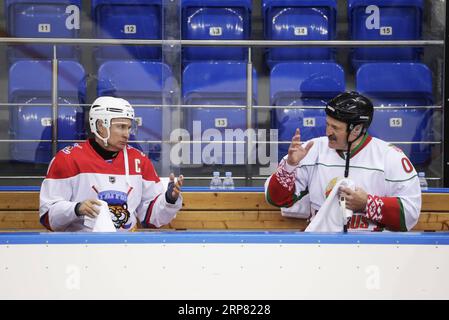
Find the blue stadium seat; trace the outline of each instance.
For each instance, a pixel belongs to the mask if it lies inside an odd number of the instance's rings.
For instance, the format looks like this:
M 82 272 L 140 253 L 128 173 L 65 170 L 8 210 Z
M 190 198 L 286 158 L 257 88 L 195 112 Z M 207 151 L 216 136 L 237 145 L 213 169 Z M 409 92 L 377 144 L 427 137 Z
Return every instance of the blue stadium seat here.
M 68 6 L 74 5 L 81 9 L 81 0 L 48 0 L 44 1 L 32 0 L 5 0 L 5 6 L 6 24 L 8 34 L 13 37 L 34 38 L 77 38 L 80 32 L 75 28 L 68 28 L 66 22 L 72 22 L 70 16 L 73 11 L 67 10 Z M 50 45 L 29 45 L 25 46 L 14 46 L 9 49 L 9 58 L 12 62 L 18 59 L 49 59 L 53 57 L 53 47 Z M 78 51 L 75 46 L 61 45 L 57 45 L 57 55 L 59 59 L 74 59 L 78 58 Z M 73 26 L 69 23 L 68 25 Z
M 237 105 L 246 106 L 247 102 L 247 92 L 246 94 L 247 78 L 246 73 L 247 67 L 245 63 L 231 62 L 196 62 L 188 64 L 183 73 L 183 96 L 184 104 L 191 105 Z M 202 134 L 209 129 L 216 129 L 208 132 L 216 132 L 224 140 L 226 128 L 234 130 L 239 129 L 245 131 L 247 127 L 246 108 L 205 108 L 191 108 L 185 112 L 186 126 L 192 138 L 195 132 Z M 238 157 L 244 158 L 244 152 L 239 152 L 225 153 L 225 145 L 222 145 L 222 156 L 217 156 L 210 159 L 203 159 L 206 163 L 225 164 L 242 164 L 237 162 Z M 257 96 L 257 76 L 255 70 L 253 70 L 253 101 L 255 101 Z M 194 121 L 199 121 L 201 128 L 200 133 L 194 129 Z M 237 151 L 239 147 L 245 148 L 242 144 L 233 144 L 232 148 L 236 148 Z M 252 126 L 256 126 L 255 112 L 252 117 L 253 121 Z
M 91 6 L 92 16 L 95 26 L 95 37 L 99 38 L 128 39 L 161 39 L 162 35 L 162 0 L 92 0 Z M 102 46 L 97 49 L 96 58 L 100 63 L 106 59 L 133 60 L 133 59 L 144 60 L 157 60 L 161 58 L 161 47 L 135 46 Z
M 142 104 L 163 105 L 164 92 L 173 91 L 174 89 L 172 73 L 169 67 L 165 64 L 159 62 L 114 60 L 103 63 L 98 70 L 98 85 L 97 92 L 99 96 L 106 95 L 120 97 L 126 99 L 133 105 Z M 162 116 L 163 112 L 161 108 L 141 107 L 135 107 L 135 113 L 137 126 L 137 134 L 129 140 L 147 140 L 158 141 L 162 140 L 163 118 Z M 160 143 L 149 144 L 147 143 L 134 144 L 134 146 L 141 150 L 153 160 L 157 162 L 160 158 L 161 147 Z
M 335 38 L 336 30 L 336 0 L 263 0 L 262 4 L 263 10 L 264 29 L 265 39 L 272 40 L 331 40 Z M 327 48 L 310 48 L 270 48 L 267 52 L 267 62 L 271 67 L 274 63 L 283 62 L 292 62 L 300 60 L 332 60 L 334 55 L 334 50 Z
M 280 63 L 274 66 L 271 72 L 270 81 L 270 101 L 272 106 L 325 106 L 327 101 L 345 90 L 345 78 L 344 71 L 340 65 L 330 62 L 298 62 L 294 63 Z M 324 109 L 272 109 L 271 127 L 278 130 L 278 137 L 279 141 L 291 141 L 296 129 L 300 127 L 301 133 L 301 139 L 304 141 L 317 137 L 325 135 L 326 125 L 326 117 Z M 289 144 L 279 144 L 279 157 L 281 158 L 287 154 Z
M 389 1 L 381 0 L 348 0 L 348 13 L 350 36 L 351 40 L 421 40 L 422 30 L 423 0 L 393 0 Z M 353 66 L 357 67 L 366 62 L 405 61 L 411 62 L 420 60 L 422 49 L 418 48 L 402 48 L 361 48 L 353 50 L 352 58 Z M 379 24 L 376 24 L 376 11 L 373 11 L 370 6 L 377 6 L 379 10 L 378 20 Z
M 9 72 L 9 102 L 23 104 L 17 107 L 10 106 L 10 131 L 11 139 L 24 140 L 51 140 L 52 132 L 51 120 L 52 116 L 51 102 L 52 98 L 52 66 L 50 61 L 37 60 L 33 61 L 27 60 L 20 60 L 11 66 Z M 85 104 L 86 87 L 85 82 L 85 73 L 83 67 L 75 61 L 59 61 L 58 78 L 58 104 Z M 58 106 L 58 140 L 79 140 L 85 138 L 84 114 L 82 106 Z M 17 142 L 10 145 L 11 160 L 23 162 L 42 163 L 47 163 L 52 159 L 51 142 Z M 67 143 L 58 143 L 58 150 L 74 143 L 70 142 Z M 36 103 L 45 104 L 45 106 L 28 106 Z
M 433 105 L 432 86 L 432 73 L 426 65 L 418 63 L 374 63 L 365 64 L 359 68 L 356 78 L 357 84 L 357 90 L 371 98 L 375 106 L 424 106 Z M 387 141 L 417 142 L 433 140 L 432 129 L 432 117 L 433 113 L 431 109 L 375 109 L 374 118 L 369 130 L 370 134 Z M 410 158 L 415 165 L 426 163 L 430 158 L 431 148 L 429 144 L 398 145 Z
M 250 38 L 251 30 L 251 11 L 252 9 L 251 0 L 182 0 L 182 33 L 183 39 L 196 40 L 245 40 Z M 188 47 L 184 49 L 183 58 L 184 61 L 227 60 L 244 61 L 247 57 L 247 51 L 245 48 L 199 47 Z

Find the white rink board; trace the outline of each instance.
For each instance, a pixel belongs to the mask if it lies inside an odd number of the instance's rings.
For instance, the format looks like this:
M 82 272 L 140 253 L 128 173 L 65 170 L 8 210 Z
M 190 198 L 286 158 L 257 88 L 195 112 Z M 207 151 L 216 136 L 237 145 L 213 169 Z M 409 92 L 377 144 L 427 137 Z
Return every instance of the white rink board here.
M 255 299 L 449 299 L 449 247 L 446 243 L 449 235 L 425 244 L 402 244 L 403 239 L 387 245 L 378 235 L 379 243 L 364 243 L 369 235 L 364 235 L 350 243 L 338 243 L 338 235 L 327 241 L 325 235 L 314 236 L 320 241 L 300 233 L 286 233 L 288 240 L 283 242 L 282 233 L 271 239 L 269 233 L 257 233 L 258 237 L 252 243 L 241 233 L 219 233 L 214 242 L 214 233 L 196 233 L 197 239 L 174 242 L 165 233 L 153 234 L 149 233 L 139 236 L 145 241 L 121 236 L 120 243 L 107 243 L 105 239 L 98 240 L 105 243 L 92 243 L 92 236 L 83 243 L 63 243 L 64 241 L 52 241 L 55 234 L 41 234 L 49 239 L 42 243 L 31 243 L 15 244 L 13 240 L 4 240 L 0 245 L 0 299 Z M 67 242 L 82 242 L 79 234 Z M 264 236 L 270 239 L 263 243 L 259 243 Z M 146 241 L 146 237 L 151 237 L 151 244 Z M 423 234 L 415 236 L 427 237 Z

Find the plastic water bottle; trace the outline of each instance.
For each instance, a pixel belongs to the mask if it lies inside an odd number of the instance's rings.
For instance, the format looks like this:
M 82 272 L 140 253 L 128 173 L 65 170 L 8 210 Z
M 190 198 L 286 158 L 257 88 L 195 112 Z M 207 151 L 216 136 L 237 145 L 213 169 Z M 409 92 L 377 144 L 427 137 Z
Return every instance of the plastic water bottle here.
M 421 189 L 423 191 L 427 191 L 428 189 L 428 183 L 425 176 L 425 172 L 419 172 L 418 175 L 420 183 Z
M 219 175 L 220 175 L 218 171 L 214 171 L 216 172 L 213 172 L 213 177 L 210 183 L 210 189 L 213 190 L 218 190 L 222 189 L 223 186 L 222 181 Z
M 226 172 L 225 177 L 223 183 L 223 189 L 228 190 L 233 190 L 235 188 L 234 183 L 232 176 L 232 172 Z

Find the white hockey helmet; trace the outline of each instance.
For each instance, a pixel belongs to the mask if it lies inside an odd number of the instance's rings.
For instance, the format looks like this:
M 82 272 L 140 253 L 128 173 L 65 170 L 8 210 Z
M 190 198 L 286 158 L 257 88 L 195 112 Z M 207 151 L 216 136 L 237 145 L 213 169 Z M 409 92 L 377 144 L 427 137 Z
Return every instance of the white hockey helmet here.
M 107 96 L 99 97 L 92 103 L 89 113 L 89 121 L 91 132 L 95 134 L 97 137 L 103 141 L 105 146 L 108 145 L 107 141 L 110 137 L 110 132 L 111 120 L 115 118 L 126 118 L 132 121 L 134 120 L 134 110 L 130 103 L 125 99 Z M 107 137 L 101 137 L 97 130 L 97 123 L 99 119 L 102 124 L 107 130 Z

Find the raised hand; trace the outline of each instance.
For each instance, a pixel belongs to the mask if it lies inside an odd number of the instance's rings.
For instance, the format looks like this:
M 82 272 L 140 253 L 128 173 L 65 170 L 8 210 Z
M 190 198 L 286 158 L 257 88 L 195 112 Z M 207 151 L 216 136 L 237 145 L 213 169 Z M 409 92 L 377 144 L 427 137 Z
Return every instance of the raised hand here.
M 176 182 L 175 181 L 175 176 L 172 172 L 169 177 L 169 182 L 167 190 L 166 195 L 167 202 L 174 203 L 175 203 L 181 193 L 181 188 L 183 184 L 183 175 L 179 175 Z
M 301 144 L 300 130 L 297 127 L 295 134 L 292 139 L 292 143 L 290 145 L 288 152 L 287 163 L 292 166 L 297 166 L 302 159 L 306 156 L 313 145 L 313 142 L 309 142 L 304 148 Z

